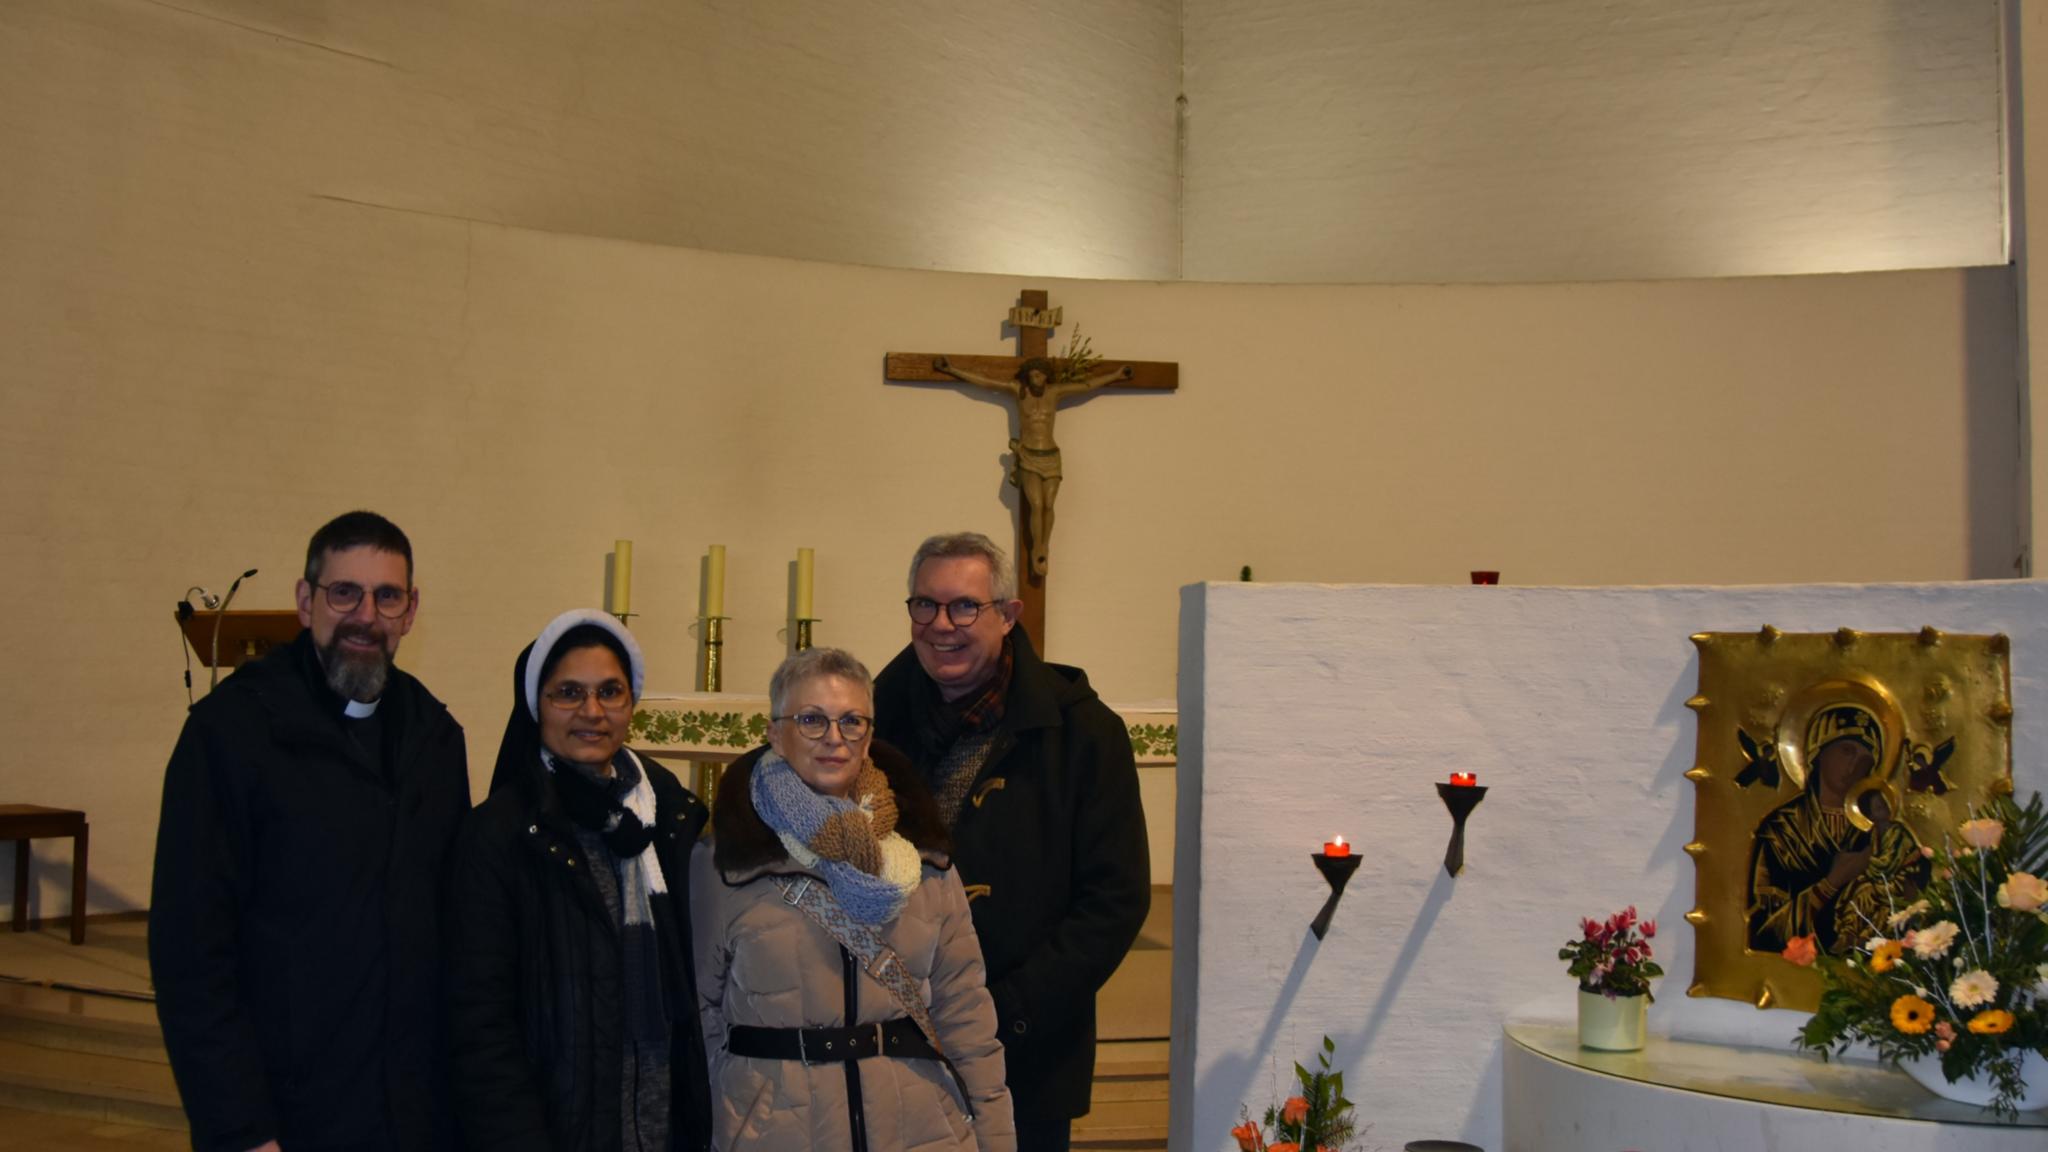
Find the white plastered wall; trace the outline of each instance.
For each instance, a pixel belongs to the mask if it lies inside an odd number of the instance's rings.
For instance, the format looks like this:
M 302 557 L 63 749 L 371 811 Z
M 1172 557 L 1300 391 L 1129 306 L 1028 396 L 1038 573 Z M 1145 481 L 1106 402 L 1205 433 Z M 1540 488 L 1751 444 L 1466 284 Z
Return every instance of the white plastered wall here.
M 1555 954 L 1582 918 L 1633 905 L 1661 923 L 1656 952 L 1668 972 L 1652 1010 L 1664 1028 L 1676 1018 L 1723 1019 L 1726 1002 L 1689 1001 L 1693 867 L 1682 846 L 1694 836 L 1696 722 L 1684 703 L 1698 688 L 1693 632 L 1780 629 L 2005 633 L 2012 639 L 2013 774 L 2022 798 L 2048 785 L 2048 583 L 2009 581 L 1943 585 L 1719 588 L 1408 588 L 1207 584 L 1182 590 L 1181 762 L 1176 876 L 1174 963 L 1172 1147 L 1183 1152 L 1223 1152 L 1242 1102 L 1256 1114 L 1286 1095 L 1293 1060 L 1307 1060 L 1325 1033 L 1335 1040 L 1348 1094 L 1378 1147 L 1445 1137 L 1501 1148 L 1502 1022 L 1530 1001 L 1568 999 L 1572 983 Z M 1441 863 L 1452 823 L 1433 785 L 1452 771 L 1473 771 L 1489 792 L 1468 821 L 1465 871 L 1454 880 Z M 1329 889 L 1308 858 L 1333 833 L 1345 834 L 1364 856 L 1322 942 L 1307 930 Z M 1800 1017 L 1786 1014 L 1751 1042 L 1788 1044 Z

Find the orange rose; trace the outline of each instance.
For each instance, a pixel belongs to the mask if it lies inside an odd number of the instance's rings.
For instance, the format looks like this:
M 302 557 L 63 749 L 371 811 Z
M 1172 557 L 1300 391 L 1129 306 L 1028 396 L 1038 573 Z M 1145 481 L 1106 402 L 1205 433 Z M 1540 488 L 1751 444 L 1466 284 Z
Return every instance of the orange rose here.
M 1890 1018 L 1893 1025 L 1899 1032 L 1910 1035 L 1924 1034 L 1931 1028 L 1934 1018 L 1934 1006 L 1917 995 L 1908 994 L 1898 997 L 1890 1007 Z
M 1967 1025 L 1969 1031 L 1976 1034 L 1993 1035 L 2004 1033 L 2012 1028 L 2015 1020 L 2011 1012 L 2000 1009 L 1991 1009 L 1979 1013 L 1970 1020 Z
M 1310 1103 L 1303 1097 L 1289 1097 L 1283 1104 L 1280 1115 L 1282 1123 L 1290 1125 L 1300 1125 L 1307 1117 Z
M 1811 935 L 1793 937 L 1781 954 L 1784 959 L 1793 964 L 1802 967 L 1811 966 L 1817 958 L 1817 949 L 1815 937 Z
M 1290 1142 L 1271 1144 L 1266 1152 L 1300 1152 L 1300 1147 L 1298 1143 Z
M 1231 1132 L 1242 1152 L 1260 1152 L 1263 1147 L 1263 1138 L 1258 1126 L 1248 1120 L 1242 1124 L 1233 1128 Z

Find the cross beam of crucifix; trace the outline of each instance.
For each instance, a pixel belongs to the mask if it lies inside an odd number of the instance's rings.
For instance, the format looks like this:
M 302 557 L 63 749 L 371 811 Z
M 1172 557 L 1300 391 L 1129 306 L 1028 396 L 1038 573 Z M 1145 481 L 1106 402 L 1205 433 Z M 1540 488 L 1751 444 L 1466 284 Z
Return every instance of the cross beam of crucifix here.
M 1009 443 L 1013 458 L 1009 479 L 1019 490 L 1016 542 L 1017 585 L 1024 604 L 1022 622 L 1038 651 L 1045 652 L 1044 616 L 1055 501 L 1062 481 L 1061 457 L 1053 433 L 1056 412 L 1062 401 L 1106 387 L 1167 391 L 1178 389 L 1178 364 L 1090 359 L 1086 365 L 1048 355 L 1048 336 L 1062 322 L 1062 309 L 1050 307 L 1046 290 L 1024 290 L 1008 318 L 1018 335 L 1017 357 L 907 353 L 887 353 L 884 378 L 891 383 L 967 384 L 1009 395 L 1019 414 L 1019 435 Z

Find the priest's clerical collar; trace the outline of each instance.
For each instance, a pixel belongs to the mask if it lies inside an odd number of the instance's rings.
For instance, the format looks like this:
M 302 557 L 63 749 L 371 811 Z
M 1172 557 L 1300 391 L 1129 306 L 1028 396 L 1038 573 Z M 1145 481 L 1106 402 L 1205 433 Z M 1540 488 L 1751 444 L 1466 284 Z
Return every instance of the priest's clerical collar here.
M 381 699 L 368 702 L 363 702 L 352 700 L 346 700 L 344 714 L 348 719 L 363 719 L 373 716 L 381 703 Z

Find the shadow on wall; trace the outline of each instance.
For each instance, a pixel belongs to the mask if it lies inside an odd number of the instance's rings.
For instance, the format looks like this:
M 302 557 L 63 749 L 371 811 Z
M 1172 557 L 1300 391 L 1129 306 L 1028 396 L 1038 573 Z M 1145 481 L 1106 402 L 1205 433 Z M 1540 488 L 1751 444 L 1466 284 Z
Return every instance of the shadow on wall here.
M 1252 1101 L 1255 1053 L 1271 1053 L 1311 966 L 1320 942 L 1305 928 L 1299 949 L 1258 1039 L 1214 1063 L 1196 1090 L 1196 1099 L 1207 1099 L 1213 1093 L 1225 1098 Z M 1370 1057 L 1374 1043 L 1393 1008 L 1438 917 L 1454 891 L 1455 878 L 1439 868 L 1429 892 L 1408 933 L 1379 994 L 1365 1016 L 1368 1022 L 1352 1043 L 1339 1042 L 1339 1051 L 1346 1054 L 1344 1064 L 1362 1068 Z M 1475 1100 L 1488 1091 L 1497 1095 L 1500 1089 L 1501 1052 L 1497 1044 L 1486 1075 L 1477 1087 Z M 1467 1117 L 1478 1117 L 1480 1111 L 1472 1110 Z

